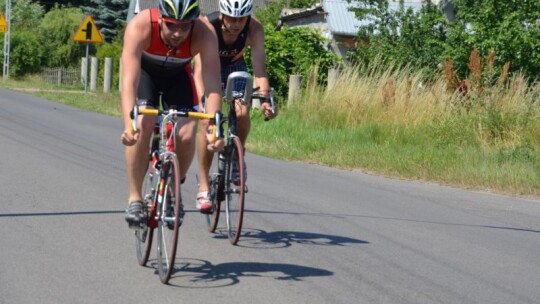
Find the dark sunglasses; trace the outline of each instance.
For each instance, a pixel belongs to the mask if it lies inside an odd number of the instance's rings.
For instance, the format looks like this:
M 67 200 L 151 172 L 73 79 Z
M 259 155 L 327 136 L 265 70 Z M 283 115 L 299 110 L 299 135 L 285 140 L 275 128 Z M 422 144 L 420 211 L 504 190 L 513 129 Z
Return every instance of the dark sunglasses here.
M 163 18 L 163 22 L 168 29 L 170 31 L 175 32 L 180 30 L 182 32 L 186 32 L 190 30 L 193 24 L 193 21 L 174 21 Z
M 224 14 L 224 19 L 227 20 L 228 23 L 243 23 L 247 21 L 248 17 L 249 16 L 239 17 L 238 18 L 225 15 Z

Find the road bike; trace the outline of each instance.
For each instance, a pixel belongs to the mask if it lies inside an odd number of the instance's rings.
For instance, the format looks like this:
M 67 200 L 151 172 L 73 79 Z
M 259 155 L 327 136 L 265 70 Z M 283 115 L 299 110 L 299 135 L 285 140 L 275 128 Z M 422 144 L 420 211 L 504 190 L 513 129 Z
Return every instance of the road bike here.
M 162 283 L 167 284 L 173 272 L 177 247 L 178 237 L 185 213 L 181 197 L 180 165 L 175 151 L 176 141 L 176 134 L 178 130 L 178 118 L 185 117 L 210 120 L 220 126 L 221 113 L 211 114 L 202 113 L 191 110 L 161 109 L 141 109 L 136 105 L 131 113 L 134 131 L 137 132 L 137 123 L 139 115 L 150 115 L 157 116 L 155 128 L 150 141 L 148 169 L 144 179 L 142 188 L 144 211 L 143 219 L 134 227 L 138 263 L 143 267 L 148 262 L 153 240 L 154 231 L 157 227 L 157 267 L 159 276 Z M 216 137 L 222 137 L 221 133 L 219 128 L 214 128 Z
M 222 118 L 219 124 L 216 124 L 222 132 L 227 134 L 225 146 L 224 150 L 215 154 L 213 158 L 209 176 L 210 198 L 212 205 L 212 212 L 206 215 L 206 221 L 209 232 L 215 232 L 217 227 L 222 207 L 225 209 L 227 238 L 232 245 L 236 245 L 240 237 L 241 233 L 244 213 L 245 195 L 249 190 L 245 184 L 246 175 L 244 176 L 245 169 L 244 154 L 244 149 L 237 134 L 237 117 L 235 107 L 235 103 L 240 102 L 245 104 L 251 103 L 252 99 L 266 100 L 270 102 L 273 110 L 275 113 L 275 106 L 272 88 L 267 95 L 252 93 L 258 89 L 253 89 L 253 77 L 247 72 L 238 71 L 231 73 L 228 77 L 224 97 L 224 101 L 228 110 L 228 114 Z M 235 81 L 245 81 L 245 88 L 244 92 L 234 91 L 234 85 Z M 238 172 L 233 176 L 234 171 Z

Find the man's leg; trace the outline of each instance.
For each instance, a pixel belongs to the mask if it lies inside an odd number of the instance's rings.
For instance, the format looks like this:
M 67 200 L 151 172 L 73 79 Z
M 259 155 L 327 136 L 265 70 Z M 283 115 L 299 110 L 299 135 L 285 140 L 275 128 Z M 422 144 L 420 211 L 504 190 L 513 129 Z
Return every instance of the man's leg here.
M 244 149 L 249 135 L 251 125 L 250 120 L 250 105 L 241 104 L 238 100 L 236 103 L 237 124 L 238 132 L 238 136 L 241 142 Z
M 127 146 L 125 152 L 127 175 L 128 173 L 129 191 L 128 206 L 126 210 L 126 220 L 131 227 L 137 224 L 143 216 L 144 205 L 141 200 L 142 198 L 141 190 L 143 181 L 148 165 L 149 147 L 149 143 L 155 122 L 155 117 L 142 117 L 139 126 L 139 140 L 132 146 Z
M 139 134 L 140 137 L 136 144 L 132 146 L 127 146 L 125 152 L 126 164 L 129 186 L 129 198 L 128 203 L 142 199 L 141 191 L 142 183 L 148 166 L 149 144 L 150 139 L 155 123 L 155 118 L 144 116 L 141 120 Z
M 206 129 L 205 125 L 209 122 L 205 121 L 201 121 L 201 125 L 197 137 L 197 153 L 198 157 L 199 187 L 199 192 L 209 191 L 209 185 L 208 181 L 209 171 L 212 159 L 213 153 L 207 150 L 207 144 Z
M 195 119 L 184 119 L 187 121 L 180 122 L 179 128 L 176 141 L 176 153 L 179 161 L 180 169 L 181 180 L 182 182 L 185 178 L 188 170 L 190 166 L 194 156 L 195 150 L 195 137 L 197 122 Z

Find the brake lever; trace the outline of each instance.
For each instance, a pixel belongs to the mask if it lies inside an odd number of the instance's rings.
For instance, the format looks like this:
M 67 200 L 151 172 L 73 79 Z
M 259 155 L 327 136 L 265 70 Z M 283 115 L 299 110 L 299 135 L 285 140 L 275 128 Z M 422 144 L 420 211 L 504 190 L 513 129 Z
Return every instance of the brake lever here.
M 272 88 L 270 88 L 269 91 L 269 99 L 270 101 L 272 114 L 274 114 L 276 113 L 276 109 L 275 104 L 273 93 L 274 89 Z M 269 121 L 270 119 L 265 117 L 264 120 L 265 121 Z

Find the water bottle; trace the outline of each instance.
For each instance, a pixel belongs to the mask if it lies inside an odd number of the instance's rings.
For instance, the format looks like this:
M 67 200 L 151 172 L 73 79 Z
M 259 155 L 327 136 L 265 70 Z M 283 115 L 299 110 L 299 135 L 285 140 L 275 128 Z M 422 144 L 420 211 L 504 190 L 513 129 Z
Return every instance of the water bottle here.
M 223 153 L 219 152 L 218 155 L 218 168 L 220 173 L 222 173 L 224 170 L 225 161 L 225 157 Z

